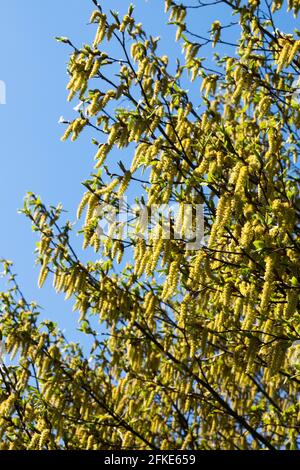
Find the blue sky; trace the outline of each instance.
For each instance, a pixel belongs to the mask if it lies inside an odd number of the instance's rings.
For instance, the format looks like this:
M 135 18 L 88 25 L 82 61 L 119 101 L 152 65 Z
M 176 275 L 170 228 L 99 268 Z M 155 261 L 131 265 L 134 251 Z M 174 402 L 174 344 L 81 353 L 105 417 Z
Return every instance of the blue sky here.
M 40 195 L 46 204 L 62 203 L 69 212 L 69 218 L 74 222 L 76 210 L 84 189 L 81 184 L 92 170 L 95 147 L 90 143 L 92 134 L 84 133 L 76 143 L 60 142 L 63 128 L 58 122 L 61 115 L 68 119 L 73 116 L 72 107 L 78 103 L 70 104 L 66 102 L 67 93 L 65 88 L 68 80 L 66 66 L 70 51 L 67 46 L 59 44 L 54 40 L 54 36 L 67 36 L 77 45 L 92 42 L 95 30 L 87 25 L 93 6 L 91 0 L 53 0 L 49 1 L 31 0 L 24 2 L 9 0 L 0 4 L 0 39 L 1 47 L 0 80 L 5 81 L 7 92 L 7 104 L 0 106 L 0 151 L 1 161 L 0 184 L 0 215 L 1 219 L 0 244 L 0 256 L 13 260 L 25 296 L 31 300 L 35 300 L 44 307 L 43 316 L 59 322 L 62 328 L 73 332 L 74 316 L 71 303 L 67 303 L 53 291 L 49 281 L 41 291 L 37 287 L 38 270 L 34 265 L 34 249 L 37 238 L 32 232 L 29 221 L 17 213 L 26 192 L 31 191 Z M 162 35 L 162 53 L 174 56 L 180 47 L 174 44 L 174 30 L 164 25 L 166 18 L 163 14 L 163 0 L 136 0 L 136 16 L 153 36 Z M 213 19 L 222 19 L 222 8 L 218 7 L 219 18 L 216 17 L 216 9 L 203 9 L 191 18 L 200 35 L 206 33 Z M 124 12 L 129 2 L 122 0 L 105 0 L 109 7 Z
M 34 249 L 37 238 L 31 231 L 30 223 L 24 216 L 17 213 L 22 204 L 25 193 L 31 191 L 40 195 L 46 204 L 56 204 L 61 202 L 69 212 L 69 218 L 74 222 L 76 210 L 84 189 L 81 182 L 87 179 L 92 169 L 95 148 L 91 143 L 91 135 L 84 133 L 76 143 L 59 141 L 65 129 L 57 122 L 62 114 L 68 119 L 73 116 L 72 107 L 77 104 L 76 100 L 71 105 L 66 102 L 68 77 L 66 71 L 70 49 L 54 40 L 54 36 L 67 36 L 78 45 L 91 42 L 94 36 L 94 28 L 87 25 L 94 4 L 88 0 L 54 0 L 50 1 L 30 0 L 23 2 L 11 0 L 7 2 L 1 2 L 0 13 L 0 36 L 1 50 L 0 79 L 6 83 L 6 105 L 0 105 L 0 149 L 1 161 L 0 184 L 0 215 L 1 219 L 0 244 L 0 257 L 13 260 L 20 284 L 28 300 L 35 300 L 43 307 L 42 316 L 59 322 L 60 326 L 73 334 L 74 314 L 72 314 L 72 302 L 66 303 L 62 296 L 56 295 L 49 281 L 40 291 L 37 287 L 38 268 L 34 266 Z M 162 31 L 158 23 L 163 23 L 161 0 L 137 1 L 141 19 L 154 29 L 150 32 L 155 35 Z M 120 0 L 108 2 L 110 7 L 124 11 L 128 3 Z

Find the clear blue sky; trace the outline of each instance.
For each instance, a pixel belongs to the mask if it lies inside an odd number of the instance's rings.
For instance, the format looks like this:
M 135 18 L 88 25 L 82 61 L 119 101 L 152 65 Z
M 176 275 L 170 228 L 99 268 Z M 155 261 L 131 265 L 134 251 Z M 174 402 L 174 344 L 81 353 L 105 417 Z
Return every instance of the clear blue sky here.
M 69 218 L 74 221 L 77 206 L 83 193 L 82 183 L 92 170 L 95 148 L 90 142 L 92 136 L 85 132 L 76 143 L 63 143 L 59 140 L 64 130 L 58 123 L 59 117 L 72 118 L 72 105 L 66 102 L 66 85 L 68 80 L 66 66 L 70 50 L 67 46 L 59 44 L 54 40 L 54 36 L 67 36 L 77 45 L 91 42 L 94 36 L 94 29 L 86 25 L 94 6 L 90 0 L 29 0 L 25 2 L 11 0 L 0 3 L 0 38 L 1 48 L 0 79 L 7 84 L 7 105 L 0 105 L 0 153 L 1 157 L 0 188 L 0 214 L 1 220 L 0 243 L 0 256 L 13 260 L 25 296 L 31 300 L 35 300 L 44 307 L 43 316 L 58 322 L 67 332 L 73 333 L 74 316 L 71 303 L 65 303 L 62 296 L 56 295 L 49 281 L 41 291 L 37 287 L 38 270 L 34 265 L 34 249 L 37 238 L 32 234 L 29 221 L 17 213 L 26 192 L 31 191 L 40 195 L 46 204 L 62 203 L 69 212 Z M 178 46 L 174 44 L 174 30 L 163 26 L 166 18 L 163 14 L 163 0 L 136 0 L 136 16 L 153 36 L 161 35 L 163 39 L 162 53 L 171 55 L 178 51 Z M 194 14 L 193 23 L 199 33 L 205 35 L 213 19 L 222 20 L 222 8 L 218 7 L 219 18 L 216 18 L 216 8 L 204 9 Z M 104 4 L 123 12 L 129 2 L 122 0 L 104 0 Z
M 36 300 L 44 309 L 42 316 L 57 321 L 61 327 L 73 334 L 74 314 L 72 314 L 72 302 L 65 303 L 63 296 L 56 295 L 49 281 L 40 291 L 37 287 L 38 268 L 34 266 L 34 249 L 37 238 L 31 231 L 30 222 L 22 215 L 16 213 L 21 208 L 24 195 L 28 190 L 40 195 L 46 204 L 56 204 L 61 202 L 68 211 L 70 220 L 74 221 L 76 210 L 84 189 L 80 183 L 87 179 L 92 168 L 95 148 L 90 142 L 92 136 L 84 133 L 76 143 L 59 141 L 64 129 L 58 122 L 60 116 L 72 117 L 72 107 L 77 104 L 76 99 L 72 105 L 66 102 L 66 85 L 68 81 L 66 70 L 70 49 L 54 40 L 54 36 L 67 36 L 77 45 L 91 42 L 94 36 L 95 29 L 87 25 L 90 15 L 94 8 L 91 0 L 53 0 L 49 1 L 31 0 L 24 2 L 12 0 L 0 3 L 0 37 L 1 49 L 0 80 L 5 81 L 7 92 L 7 104 L 0 106 L 0 149 L 1 161 L 0 184 L 0 215 L 1 219 L 0 244 L 0 256 L 13 260 L 20 284 L 28 300 Z M 161 0 L 137 1 L 140 18 L 152 28 L 151 32 L 154 36 L 161 32 L 159 23 L 163 24 Z M 128 1 L 109 1 L 109 7 L 118 9 L 121 13 L 128 5 Z

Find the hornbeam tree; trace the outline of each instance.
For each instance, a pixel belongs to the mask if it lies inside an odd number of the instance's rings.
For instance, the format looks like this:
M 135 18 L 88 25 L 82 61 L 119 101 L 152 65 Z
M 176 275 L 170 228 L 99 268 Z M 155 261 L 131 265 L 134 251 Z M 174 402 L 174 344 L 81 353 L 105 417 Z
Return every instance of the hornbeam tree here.
M 299 287 L 300 283 L 299 169 L 297 159 L 300 148 L 300 106 L 298 98 L 300 83 L 300 31 L 291 27 L 300 7 L 300 1 L 262 0 L 174 1 L 161 2 L 161 12 L 183 53 L 172 60 L 173 45 L 169 55 L 160 55 L 160 40 L 145 31 L 131 4 L 124 17 L 93 0 L 89 27 L 94 30 L 94 41 L 80 48 L 66 37 L 56 38 L 70 48 L 68 98 L 80 100 L 75 120 L 67 122 L 62 140 L 75 140 L 84 130 L 94 133 L 95 163 L 78 209 L 84 253 L 74 248 L 72 223 L 62 221 L 61 206 L 46 207 L 34 193 L 26 196 L 23 211 L 40 237 L 36 258 L 40 264 L 39 287 L 49 276 L 57 293 L 74 303 L 84 340 L 80 344 L 69 342 L 53 321 L 40 321 L 37 304 L 27 301 L 16 279 L 11 263 L 3 260 L 3 270 L 9 281 L 8 291 L 1 293 L 1 327 L 3 348 L 1 371 L 0 419 L 1 449 L 196 449 L 300 449 L 299 371 L 300 365 Z M 170 207 L 177 203 L 180 215 L 170 219 L 171 233 L 167 238 L 164 223 L 147 217 L 148 236 L 143 235 L 140 215 L 155 205 Z M 125 237 L 123 221 L 112 219 L 107 232 L 102 228 L 107 216 L 102 207 L 117 209 L 120 199 L 129 206 L 129 228 Z M 199 246 L 189 245 L 189 229 L 200 221 L 198 217 L 185 218 L 185 206 L 194 215 L 199 204 L 203 209 L 204 236 Z M 198 26 L 204 8 L 215 11 L 215 20 L 210 26 Z M 278 25 L 291 29 L 283 32 Z

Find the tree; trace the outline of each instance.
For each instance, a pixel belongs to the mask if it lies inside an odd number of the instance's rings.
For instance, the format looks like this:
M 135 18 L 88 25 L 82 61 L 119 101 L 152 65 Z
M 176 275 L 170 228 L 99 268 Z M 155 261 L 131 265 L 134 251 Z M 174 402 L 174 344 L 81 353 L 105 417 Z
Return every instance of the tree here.
M 96 162 L 78 210 L 78 220 L 86 209 L 82 232 L 83 248 L 89 251 L 90 262 L 84 262 L 72 246 L 72 223 L 61 221 L 61 207 L 46 207 L 36 195 L 28 194 L 23 210 L 40 236 L 36 258 L 41 265 L 39 287 L 51 275 L 56 291 L 74 301 L 74 310 L 80 312 L 81 331 L 94 342 L 87 354 L 79 344 L 69 343 L 53 321 L 39 322 L 38 306 L 25 300 L 9 262 L 2 261 L 11 287 L 1 295 L 1 329 L 5 346 L 12 357 L 9 365 L 1 364 L 1 449 L 299 449 L 300 418 L 299 399 L 299 226 L 298 167 L 300 108 L 297 98 L 300 63 L 300 31 L 281 32 L 276 26 L 281 17 L 297 15 L 300 1 L 290 0 L 288 14 L 282 11 L 282 0 L 260 1 L 221 0 L 214 2 L 191 1 L 187 5 L 171 0 L 165 0 L 165 12 L 183 50 L 175 71 L 167 56 L 159 55 L 159 39 L 147 34 L 136 20 L 131 4 L 124 18 L 93 0 L 95 9 L 89 22 L 96 31 L 94 43 L 78 48 L 67 38 L 57 38 L 73 50 L 69 63 L 69 100 L 79 96 L 78 117 L 68 124 L 63 138 L 75 140 L 86 127 L 95 130 Z M 165 224 L 148 218 L 149 237 L 142 236 L 141 217 L 153 204 L 168 205 L 178 203 L 179 213 L 171 221 L 171 237 L 165 237 Z M 109 233 L 102 233 L 98 225 L 105 220 L 105 207 L 114 212 L 124 194 L 134 200 L 139 209 L 129 204 L 130 230 L 125 238 L 123 222 L 111 220 Z M 209 6 L 216 9 L 223 5 L 229 17 L 212 23 L 207 37 L 191 29 L 190 18 Z M 189 245 L 189 224 L 197 225 L 196 208 L 204 206 L 204 240 L 199 246 Z M 122 57 L 113 57 L 108 51 L 110 42 L 117 44 Z M 198 96 L 184 87 L 188 80 L 196 85 Z M 207 58 L 214 47 L 214 66 Z M 186 217 L 186 207 L 194 218 Z

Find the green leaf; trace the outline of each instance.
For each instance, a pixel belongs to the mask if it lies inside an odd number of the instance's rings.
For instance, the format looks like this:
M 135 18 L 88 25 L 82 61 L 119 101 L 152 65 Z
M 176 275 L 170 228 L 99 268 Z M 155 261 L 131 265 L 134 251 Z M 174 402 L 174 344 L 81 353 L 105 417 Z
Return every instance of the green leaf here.
M 55 37 L 56 41 L 68 44 L 70 44 L 70 40 L 66 37 Z
M 254 243 L 253 244 L 257 251 L 258 251 L 262 250 L 265 246 L 265 244 L 263 240 L 256 240 L 252 242 Z
M 296 277 L 294 275 L 291 279 L 291 283 L 293 286 L 297 286 L 298 285 L 298 281 Z

